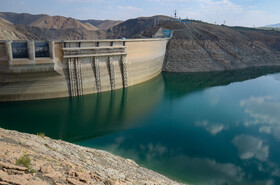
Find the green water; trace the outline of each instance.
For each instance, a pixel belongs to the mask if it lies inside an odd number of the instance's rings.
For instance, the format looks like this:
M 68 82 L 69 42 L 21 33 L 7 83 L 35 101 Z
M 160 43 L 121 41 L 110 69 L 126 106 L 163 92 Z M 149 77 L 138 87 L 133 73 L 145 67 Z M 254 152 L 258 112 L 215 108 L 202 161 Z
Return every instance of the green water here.
M 280 184 L 280 68 L 257 68 L 244 70 L 223 72 L 186 74 L 178 73 L 166 73 L 148 82 L 127 89 L 75 98 L 67 98 L 39 101 L 0 103 L 0 127 L 36 134 L 42 132 L 53 138 L 58 138 L 86 146 L 105 150 L 134 160 L 141 165 L 159 172 L 181 182 L 200 185 L 237 184 L 269 184 Z

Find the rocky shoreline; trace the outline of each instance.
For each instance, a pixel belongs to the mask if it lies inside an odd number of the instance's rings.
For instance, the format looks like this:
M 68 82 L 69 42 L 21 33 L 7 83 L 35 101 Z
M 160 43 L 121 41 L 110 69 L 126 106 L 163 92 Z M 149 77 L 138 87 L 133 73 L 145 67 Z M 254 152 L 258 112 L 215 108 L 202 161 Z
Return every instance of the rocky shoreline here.
M 131 160 L 122 158 L 104 151 L 83 147 L 59 140 L 56 140 L 46 137 L 42 134 L 35 135 L 11 131 L 0 128 L 0 185 L 11 184 L 28 184 L 32 185 L 63 184 L 74 184 L 78 185 L 87 184 L 104 184 L 108 185 L 127 184 L 169 184 L 175 185 L 179 183 L 169 179 L 162 175 L 142 167 L 141 167 Z

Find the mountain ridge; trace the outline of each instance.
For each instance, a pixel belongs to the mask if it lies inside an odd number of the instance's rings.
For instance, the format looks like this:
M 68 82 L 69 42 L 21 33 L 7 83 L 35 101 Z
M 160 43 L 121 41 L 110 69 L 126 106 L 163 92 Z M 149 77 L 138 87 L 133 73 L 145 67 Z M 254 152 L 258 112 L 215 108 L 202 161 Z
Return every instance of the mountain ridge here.
M 88 25 L 84 24 L 78 20 L 75 19 L 70 17 L 58 16 L 50 16 L 45 14 L 31 15 L 33 14 L 23 13 L 17 14 L 19 13 L 6 12 L 2 12 L 1 11 L 0 16 L 1 17 L 12 23 L 17 25 L 21 25 L 37 27 L 51 29 L 51 28 L 58 29 L 79 28 L 91 31 L 98 30 L 92 25 Z
M 280 28 L 280 23 L 276 24 L 273 24 L 265 26 L 265 27 L 276 28 Z

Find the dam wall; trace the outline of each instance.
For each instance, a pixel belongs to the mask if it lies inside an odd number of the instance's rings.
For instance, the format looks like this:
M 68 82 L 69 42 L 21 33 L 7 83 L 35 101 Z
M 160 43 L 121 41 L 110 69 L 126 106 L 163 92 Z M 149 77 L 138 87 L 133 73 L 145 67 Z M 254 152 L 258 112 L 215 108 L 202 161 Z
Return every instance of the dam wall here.
M 166 46 L 169 39 L 127 39 L 123 40 L 78 40 L 56 41 L 0 41 L 0 101 L 9 101 L 32 100 L 65 97 L 72 97 L 124 88 L 144 82 L 151 79 L 161 73 L 166 50 Z

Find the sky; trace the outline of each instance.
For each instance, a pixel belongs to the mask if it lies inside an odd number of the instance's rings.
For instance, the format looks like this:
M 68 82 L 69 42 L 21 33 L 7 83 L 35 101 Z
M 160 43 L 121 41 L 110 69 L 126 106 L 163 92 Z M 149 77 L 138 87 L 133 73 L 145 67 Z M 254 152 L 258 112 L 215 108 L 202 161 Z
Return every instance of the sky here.
M 25 13 L 38 14 L 59 15 L 67 17 L 72 17 L 78 19 L 94 19 L 103 20 L 107 19 L 116 20 L 125 20 L 142 16 L 165 15 L 169 16 L 173 15 L 174 10 L 176 10 L 178 17 L 200 20 L 211 23 L 222 24 L 224 23 L 230 26 L 235 26 L 258 27 L 273 24 L 280 23 L 280 0 L 0 0 L 0 12 L 8 12 Z

